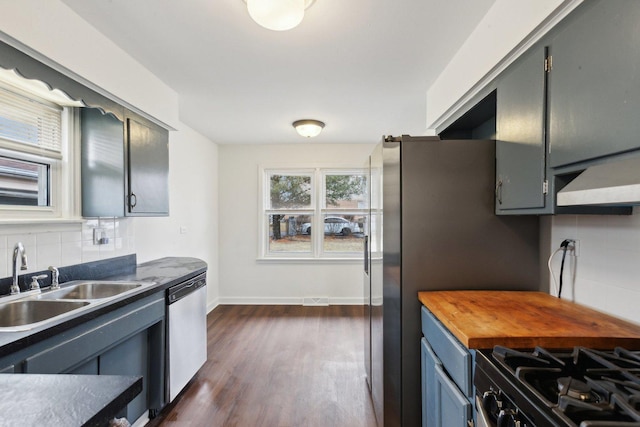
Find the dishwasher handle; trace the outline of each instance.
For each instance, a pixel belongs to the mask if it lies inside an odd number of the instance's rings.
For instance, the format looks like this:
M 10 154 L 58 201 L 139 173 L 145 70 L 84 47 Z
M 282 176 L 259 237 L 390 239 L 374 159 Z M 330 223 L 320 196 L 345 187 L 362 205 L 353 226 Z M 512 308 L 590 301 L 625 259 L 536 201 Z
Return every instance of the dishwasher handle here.
M 201 275 L 187 281 L 174 286 L 168 289 L 167 294 L 167 304 L 169 305 L 174 303 L 187 296 L 193 292 L 205 286 L 206 286 L 206 274 Z

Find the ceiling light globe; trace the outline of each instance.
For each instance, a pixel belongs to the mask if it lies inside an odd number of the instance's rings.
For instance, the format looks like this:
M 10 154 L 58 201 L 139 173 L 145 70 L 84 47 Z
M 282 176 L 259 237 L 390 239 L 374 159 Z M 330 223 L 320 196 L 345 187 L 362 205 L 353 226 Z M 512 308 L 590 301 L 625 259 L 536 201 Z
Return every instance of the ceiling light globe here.
M 323 122 L 316 120 L 307 119 L 295 121 L 292 125 L 301 136 L 309 138 L 314 137 L 320 134 L 325 125 Z
M 305 4 L 305 0 L 246 0 L 249 14 L 254 21 L 265 28 L 276 31 L 283 31 L 291 29 L 297 26 L 304 19 Z

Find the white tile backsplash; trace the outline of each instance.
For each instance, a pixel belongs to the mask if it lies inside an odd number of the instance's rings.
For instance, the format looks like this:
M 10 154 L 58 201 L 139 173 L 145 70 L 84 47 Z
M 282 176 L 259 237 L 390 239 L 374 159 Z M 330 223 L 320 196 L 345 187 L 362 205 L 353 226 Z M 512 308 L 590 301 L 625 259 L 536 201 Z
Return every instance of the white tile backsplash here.
M 640 238 L 640 213 L 634 207 L 634 214 L 625 216 L 611 215 L 595 216 L 559 215 L 552 217 L 552 252 L 558 248 L 564 238 L 579 239 L 579 254 L 577 259 L 568 254 L 564 273 L 563 297 L 636 323 L 640 324 Z M 552 263 L 554 274 L 558 277 L 560 269 L 561 252 L 554 256 Z M 552 294 L 555 285 L 551 283 Z
M 18 242 L 23 242 L 28 258 L 28 270 L 19 272 L 20 275 L 47 269 L 51 264 L 58 267 L 83 263 L 135 253 L 134 240 L 128 218 L 110 218 L 108 219 L 93 219 L 71 224 L 40 224 L 31 232 L 23 225 L 18 227 L 4 226 L 0 231 L 0 277 L 9 277 L 12 273 L 11 263 L 14 245 Z M 104 229 L 109 241 L 107 245 L 93 245 L 93 230 L 96 226 Z
M 61 245 L 60 262 L 60 266 L 74 265 L 82 263 L 82 242 L 80 240 L 72 242 L 62 242 Z
M 78 230 L 79 231 L 69 231 L 61 232 L 60 235 L 61 244 L 70 243 L 76 243 L 81 242 L 82 238 L 82 231 Z

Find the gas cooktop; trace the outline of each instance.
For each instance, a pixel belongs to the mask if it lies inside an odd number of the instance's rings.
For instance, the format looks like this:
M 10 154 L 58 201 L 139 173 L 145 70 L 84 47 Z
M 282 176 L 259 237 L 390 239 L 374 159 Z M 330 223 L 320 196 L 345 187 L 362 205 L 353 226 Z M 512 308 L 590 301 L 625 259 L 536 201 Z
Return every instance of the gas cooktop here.
M 474 381 L 482 410 L 496 426 L 566 426 L 587 427 L 640 426 L 640 352 L 633 352 L 620 348 L 610 351 L 601 351 L 580 347 L 565 351 L 551 352 L 539 347 L 528 353 L 498 346 L 491 351 L 478 351 L 476 355 L 476 372 Z

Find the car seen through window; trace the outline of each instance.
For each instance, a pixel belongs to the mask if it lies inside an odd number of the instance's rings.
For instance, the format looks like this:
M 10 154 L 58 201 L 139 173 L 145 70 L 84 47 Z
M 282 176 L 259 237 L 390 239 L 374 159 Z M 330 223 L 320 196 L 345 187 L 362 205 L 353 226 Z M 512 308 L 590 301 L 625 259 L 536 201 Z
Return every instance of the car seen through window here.
M 341 217 L 325 217 L 324 222 L 324 235 L 339 235 L 348 236 L 354 233 L 361 233 L 362 231 L 360 225 Z M 301 227 L 301 234 L 311 234 L 312 230 L 311 223 L 303 223 Z

